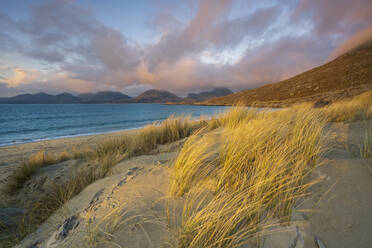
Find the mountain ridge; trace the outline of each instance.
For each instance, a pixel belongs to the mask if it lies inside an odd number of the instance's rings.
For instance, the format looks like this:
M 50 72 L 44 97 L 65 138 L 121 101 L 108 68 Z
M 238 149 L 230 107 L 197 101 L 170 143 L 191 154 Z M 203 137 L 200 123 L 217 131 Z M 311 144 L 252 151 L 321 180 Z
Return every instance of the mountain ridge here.
M 55 95 L 53 95 L 42 92 L 34 94 L 22 94 L 11 97 L 0 97 L 0 104 L 86 104 L 109 103 L 166 103 L 175 104 L 192 103 L 198 101 L 194 99 L 182 98 L 171 92 L 164 90 L 151 89 L 142 93 L 135 97 L 131 97 L 120 92 L 105 91 L 94 93 L 83 93 L 75 96 L 75 95 L 66 92 Z M 226 88 L 218 87 L 211 90 L 198 93 L 190 93 L 189 95 L 203 96 L 205 100 L 205 96 L 210 98 L 225 95 L 233 92 Z

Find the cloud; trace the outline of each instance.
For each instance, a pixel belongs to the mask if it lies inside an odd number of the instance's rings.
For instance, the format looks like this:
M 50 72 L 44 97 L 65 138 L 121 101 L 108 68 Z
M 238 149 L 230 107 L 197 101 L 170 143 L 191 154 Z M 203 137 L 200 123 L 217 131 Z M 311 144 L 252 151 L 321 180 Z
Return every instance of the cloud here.
M 1 78 L 0 81 L 0 87 L 1 97 L 7 97 L 16 95 L 25 93 L 25 91 L 15 88 L 9 87 L 9 85 L 7 83 L 1 82 Z
M 152 70 L 159 64 L 166 63 L 173 63 L 184 57 L 191 57 L 196 55 L 207 49 L 213 49 L 218 50 L 228 48 L 232 48 L 239 44 L 245 37 L 256 37 L 263 33 L 269 26 L 275 22 L 281 12 L 278 6 L 273 7 L 261 8 L 249 15 L 244 17 L 232 19 L 228 19 L 229 11 L 231 8 L 233 1 L 222 1 L 200 0 L 199 7 L 195 16 L 184 29 L 176 30 L 167 33 L 161 38 L 159 42 L 153 45 L 146 57 L 146 60 L 149 65 L 149 69 Z
M 316 0 L 283 1 L 273 0 L 254 1 L 228 0 L 195 0 L 197 9 L 189 8 L 192 12 L 188 19 L 183 18 L 172 8 L 167 12 L 165 3 L 158 17 L 150 16 L 151 27 L 160 39 L 144 44 L 129 39 L 124 33 L 105 24 L 96 18 L 95 10 L 88 5 L 82 6 L 71 0 L 49 0 L 38 4 L 31 4 L 30 14 L 21 19 L 15 19 L 0 13 L 0 59 L 2 54 L 23 56 L 42 65 L 47 65 L 49 69 L 38 67 L 33 71 L 16 64 L 9 65 L 16 68 L 1 81 L 7 84 L 9 89 L 54 92 L 83 92 L 105 90 L 118 90 L 131 92 L 132 95 L 151 87 L 169 90 L 185 96 L 186 92 L 202 90 L 217 86 L 225 86 L 237 90 L 259 86 L 263 84 L 284 79 L 325 62 L 329 54 L 333 51 L 332 56 L 336 56 L 356 46 L 368 36 L 372 21 L 371 2 L 364 0 L 356 0 L 352 2 L 345 0 L 324 1 Z M 203 58 L 207 54 L 210 58 L 206 64 Z M 226 59 L 229 55 L 232 59 Z
M 302 36 L 298 37 L 290 36 L 284 36 L 279 40 L 261 45 L 253 50 L 247 51 L 245 55 L 234 68 L 234 72 L 237 77 L 237 81 L 255 86 L 261 85 L 264 83 L 273 82 L 286 79 L 290 77 L 313 67 L 326 59 L 327 55 L 326 51 L 330 50 L 330 45 L 322 40 L 319 40 L 310 36 Z
M 370 25 L 372 21 L 372 2 L 369 0 L 337 0 L 333 1 L 315 0 L 300 0 L 294 13 L 294 17 L 309 19 L 318 35 L 347 35 Z
M 101 27 L 98 31 L 94 36 L 92 41 L 93 49 L 98 60 L 102 63 L 109 69 L 113 71 L 126 70 L 132 70 L 137 67 L 140 61 L 140 55 L 139 50 L 135 47 L 131 47 L 128 43 L 126 39 L 120 32 L 110 28 L 106 27 Z
M 39 71 L 34 69 L 32 70 L 24 70 L 20 68 L 14 68 L 13 71 L 13 75 L 7 78 L 5 78 L 1 81 L 7 83 L 9 87 L 13 87 L 11 88 L 17 87 L 23 84 L 29 84 L 33 82 L 40 77 L 40 73 Z
M 348 39 L 334 50 L 330 55 L 328 59 L 329 60 L 331 60 L 359 46 L 368 41 L 372 41 L 372 24 L 371 26 L 365 29 L 360 31 L 353 36 Z

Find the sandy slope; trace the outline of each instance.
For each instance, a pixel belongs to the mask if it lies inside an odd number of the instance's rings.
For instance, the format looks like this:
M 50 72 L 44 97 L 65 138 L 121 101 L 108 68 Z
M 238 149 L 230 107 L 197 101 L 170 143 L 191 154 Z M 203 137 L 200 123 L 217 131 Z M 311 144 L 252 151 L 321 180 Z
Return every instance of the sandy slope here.
M 323 162 L 314 170 L 309 180 L 320 181 L 310 188 L 311 195 L 297 206 L 292 215 L 292 224 L 288 227 L 282 226 L 276 229 L 277 233 L 264 238 L 262 247 L 285 247 L 298 248 L 302 247 L 317 248 L 314 240 L 319 238 L 325 247 L 347 248 L 352 247 L 369 248 L 372 243 L 372 172 L 372 159 L 360 158 L 359 151 L 359 146 L 366 126 L 372 125 L 372 121 L 345 124 L 341 123 L 333 124 L 329 131 L 328 150 Z
M 0 147 L 0 190 L 3 183 L 5 183 L 7 178 L 12 171 L 26 159 L 37 152 L 44 151 L 51 153 L 68 152 L 72 151 L 77 150 L 91 149 L 95 147 L 106 140 L 121 136 L 130 134 L 136 131 L 134 130 L 129 130 L 125 131 L 120 131 L 111 133 L 65 138 L 35 142 L 23 144 L 8 146 Z
M 121 131 L 104 134 L 91 135 L 57 139 L 41 141 L 23 144 L 8 146 L 0 147 L 0 169 L 4 166 L 10 166 L 18 164 L 31 155 L 39 151 L 58 152 L 68 151 L 72 148 L 78 149 L 89 148 L 94 148 L 98 144 L 105 140 L 134 132 L 134 130 L 127 130 L 125 131 Z
M 55 214 L 34 233 L 22 241 L 19 247 L 142 247 L 176 247 L 175 229 L 169 229 L 167 217 L 167 207 L 168 199 L 167 195 L 171 174 L 172 164 L 177 155 L 177 144 L 160 147 L 157 154 L 136 157 L 118 164 L 109 176 L 90 185 Z M 317 247 L 313 239 L 319 238 L 326 247 L 371 247 L 372 241 L 372 196 L 372 159 L 366 159 L 360 158 L 358 147 L 363 136 L 363 131 L 366 125 L 372 125 L 372 121 L 346 124 L 334 124 L 330 127 L 329 144 L 329 150 L 320 166 L 313 171 L 311 180 L 320 180 L 320 182 L 311 188 L 312 195 L 294 209 L 292 216 L 292 224 L 288 226 L 280 226 L 273 229 L 273 233 L 268 234 L 262 238 L 262 247 L 289 247 L 293 248 L 306 247 Z M 75 161 L 67 161 L 40 172 L 35 178 L 47 176 L 52 178 L 71 170 L 69 166 L 76 166 Z
M 172 236 L 166 228 L 167 224 L 165 208 L 167 189 L 170 173 L 169 167 L 176 155 L 175 151 L 156 155 L 140 156 L 118 164 L 113 171 L 111 176 L 107 177 L 92 184 L 57 212 L 33 234 L 28 237 L 21 243 L 20 247 L 26 247 L 34 245 L 34 247 L 92 247 L 96 245 L 100 247 L 114 247 L 117 243 L 124 247 L 159 247 Z

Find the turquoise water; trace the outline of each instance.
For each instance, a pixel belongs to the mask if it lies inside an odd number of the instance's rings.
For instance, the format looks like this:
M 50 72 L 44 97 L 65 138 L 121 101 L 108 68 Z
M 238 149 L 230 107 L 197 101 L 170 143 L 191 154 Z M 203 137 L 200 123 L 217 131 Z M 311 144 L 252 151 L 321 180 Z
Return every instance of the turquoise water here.
M 78 136 L 138 128 L 150 123 L 166 119 L 171 115 L 190 115 L 195 118 L 202 115 L 209 116 L 223 111 L 228 107 L 213 106 L 173 105 L 151 104 L 27 104 L 0 104 L 0 146 L 67 137 Z

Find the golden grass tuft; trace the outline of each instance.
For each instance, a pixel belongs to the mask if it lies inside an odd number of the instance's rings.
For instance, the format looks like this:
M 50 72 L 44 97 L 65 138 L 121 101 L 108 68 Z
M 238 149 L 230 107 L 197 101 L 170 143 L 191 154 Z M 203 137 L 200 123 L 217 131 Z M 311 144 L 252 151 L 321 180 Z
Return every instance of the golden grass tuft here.
M 150 153 L 157 145 L 175 141 L 187 137 L 200 128 L 208 124 L 204 120 L 191 120 L 190 117 L 178 117 L 170 116 L 169 118 L 161 122 L 146 126 L 131 134 L 106 141 L 93 150 L 86 150 L 82 151 L 74 150 L 69 153 L 65 152 L 61 153 L 51 154 L 44 152 L 40 152 L 32 156 L 18 168 L 14 172 L 9 178 L 6 191 L 8 193 L 13 193 L 22 188 L 25 182 L 31 178 L 40 168 L 71 159 L 79 159 L 90 161 L 91 165 L 85 169 L 80 169 L 73 177 L 61 182 L 53 184 L 43 196 L 34 198 L 27 204 L 25 216 L 19 225 L 18 231 L 13 241 L 19 241 L 47 219 L 50 215 L 83 190 L 87 186 L 95 181 L 104 177 L 109 173 L 110 169 L 122 160 L 130 157 Z
M 334 122 L 345 121 L 350 121 L 370 119 L 372 118 L 372 91 L 368 91 L 358 96 L 353 97 L 351 100 L 347 100 L 336 102 L 322 109 L 328 117 L 330 121 L 336 121 Z
M 9 193 L 12 193 L 20 189 L 26 181 L 32 177 L 32 175 L 36 173 L 40 168 L 61 162 L 68 160 L 71 157 L 65 152 L 58 154 L 52 154 L 42 151 L 30 156 L 28 160 L 24 161 L 19 168 L 16 169 L 9 179 L 5 190 Z
M 13 193 L 22 188 L 25 182 L 31 178 L 40 168 L 58 163 L 64 161 L 72 159 L 97 160 L 102 164 L 115 164 L 126 158 L 139 155 L 146 154 L 152 151 L 157 145 L 175 141 L 187 137 L 193 132 L 206 124 L 206 121 L 201 121 L 191 120 L 190 117 L 178 117 L 170 116 L 169 118 L 161 122 L 145 126 L 144 128 L 138 130 L 135 134 L 119 137 L 106 141 L 101 144 L 94 150 L 83 150 L 85 151 L 74 150 L 71 152 L 65 152 L 52 154 L 44 151 L 39 152 L 33 155 L 27 160 L 23 162 L 21 166 L 17 168 L 9 178 L 8 183 L 6 188 L 6 192 Z
M 225 115 L 224 126 L 219 141 L 215 136 L 201 135 L 192 136 L 181 151 L 175 163 L 173 180 L 170 190 L 174 196 L 186 196 L 182 225 L 179 233 L 180 247 L 238 247 L 259 230 L 262 221 L 272 218 L 276 218 L 281 221 L 287 220 L 294 203 L 300 196 L 304 195 L 306 190 L 311 184 L 306 184 L 305 179 L 324 150 L 323 142 L 324 128 L 327 122 L 326 117 L 319 111 L 312 109 L 310 105 L 302 105 L 286 110 L 271 112 L 253 112 L 240 109 L 233 109 Z M 210 151 L 217 150 L 217 154 Z
M 360 156 L 363 158 L 372 158 L 372 127 L 367 125 L 366 125 L 364 129 L 363 135 L 360 146 L 359 147 Z

